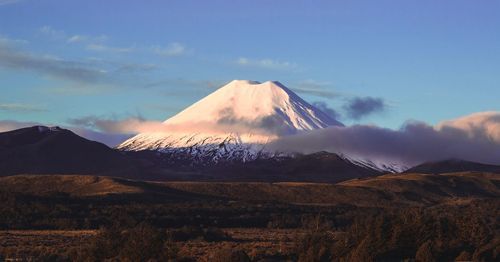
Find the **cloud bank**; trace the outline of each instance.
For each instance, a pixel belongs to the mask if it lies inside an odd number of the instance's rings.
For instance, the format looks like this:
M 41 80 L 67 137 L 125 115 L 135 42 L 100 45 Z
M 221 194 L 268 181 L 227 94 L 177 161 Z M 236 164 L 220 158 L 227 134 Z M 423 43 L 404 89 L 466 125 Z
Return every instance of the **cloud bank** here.
M 491 164 L 500 164 L 500 112 L 481 112 L 456 119 L 442 122 L 435 126 L 420 122 L 408 122 L 398 130 L 389 129 L 370 125 L 357 125 L 345 127 L 332 127 L 279 138 L 267 145 L 267 149 L 285 152 L 310 153 L 321 151 L 325 151 L 378 161 L 398 163 L 411 166 L 426 162 L 455 158 Z M 206 123 L 194 123 L 187 125 L 166 125 L 162 122 L 156 121 L 149 121 L 139 117 L 131 117 L 122 119 L 91 117 L 68 120 L 68 124 L 63 126 L 88 139 L 99 141 L 111 146 L 116 145 L 135 134 L 145 132 L 226 132 L 230 129 L 237 133 L 245 133 L 256 128 L 269 129 L 268 125 L 276 125 L 271 121 L 262 121 L 261 126 L 247 126 L 236 121 L 228 121 L 210 125 Z M 40 124 L 35 122 L 0 121 L 0 132 Z
M 284 136 L 269 144 L 267 148 L 271 150 L 301 153 L 311 153 L 321 151 L 326 151 L 345 154 L 377 161 L 390 161 L 410 166 L 424 162 L 455 158 L 493 164 L 500 164 L 500 112 L 482 112 L 449 121 L 445 121 L 435 126 L 420 122 L 407 122 L 399 131 L 370 125 L 357 125 L 345 127 L 331 127 L 290 136 Z M 257 125 L 248 125 L 236 119 L 226 119 L 219 121 L 216 125 L 207 123 L 192 123 L 184 125 L 167 125 L 161 122 L 145 120 L 141 118 L 109 119 L 94 117 L 87 117 L 68 121 L 71 125 L 89 130 L 95 130 L 104 134 L 129 135 L 145 132 L 210 132 L 215 133 L 231 131 L 244 133 L 250 130 L 275 131 L 277 123 L 265 119 Z
M 484 112 L 467 116 L 454 120 L 442 122 L 435 127 L 421 122 L 409 122 L 398 130 L 393 130 L 376 126 L 358 125 L 347 127 L 333 127 L 278 139 L 269 146 L 272 150 L 305 153 L 309 153 L 321 151 L 326 151 L 363 157 L 374 160 L 391 160 L 411 166 L 428 161 L 434 161 L 452 158 L 456 158 L 492 164 L 500 164 L 500 112 Z
M 247 133 L 251 133 L 257 135 L 264 135 L 277 136 L 281 134 L 285 134 L 289 132 L 289 127 L 284 124 L 281 120 L 271 116 L 262 118 L 251 122 L 244 119 L 235 118 L 231 112 L 221 112 L 221 118 L 214 122 L 194 122 L 174 124 L 168 124 L 163 122 L 146 120 L 140 117 L 130 117 L 122 119 L 107 118 L 94 116 L 88 116 L 80 118 L 69 119 L 67 123 L 75 127 L 79 127 L 111 134 L 124 134 L 131 135 L 141 133 L 206 133 L 215 134 L 238 133 L 242 134 Z

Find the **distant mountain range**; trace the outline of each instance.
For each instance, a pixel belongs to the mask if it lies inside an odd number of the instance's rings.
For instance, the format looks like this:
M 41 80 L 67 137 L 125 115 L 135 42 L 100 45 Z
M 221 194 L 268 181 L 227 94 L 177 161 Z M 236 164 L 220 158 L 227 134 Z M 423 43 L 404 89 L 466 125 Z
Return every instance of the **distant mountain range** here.
M 177 154 L 161 153 L 149 150 L 135 151 L 128 152 L 110 148 L 103 144 L 85 139 L 68 130 L 56 127 L 34 126 L 6 132 L 0 134 L 0 176 L 20 174 L 87 174 L 124 177 L 145 180 L 187 180 L 210 181 L 258 181 L 271 182 L 286 181 L 309 182 L 337 182 L 357 178 L 375 177 L 384 173 L 376 169 L 354 163 L 338 155 L 326 152 L 322 152 L 306 155 L 282 156 L 270 158 L 258 158 L 245 162 L 237 161 L 206 164 L 202 162 L 192 162 L 190 156 L 180 159 Z M 448 160 L 446 161 L 427 163 L 408 169 L 405 173 L 417 173 L 436 174 L 469 171 L 500 173 L 500 166 L 488 165 L 460 160 Z
M 261 82 L 245 80 L 234 80 L 169 119 L 145 132 L 132 137 L 113 149 L 103 144 L 85 139 L 68 130 L 57 127 L 36 126 L 0 133 L 0 175 L 29 174 L 92 174 L 150 180 L 261 181 L 337 182 L 355 178 L 375 177 L 387 173 L 398 173 L 408 169 L 398 163 L 384 163 L 359 156 L 321 152 L 305 155 L 294 152 L 276 152 L 266 148 L 269 143 L 279 138 L 342 124 L 301 98 L 278 81 Z M 439 162 L 427 163 L 406 170 L 407 173 L 439 173 L 474 171 L 500 173 L 500 167 L 458 160 L 448 160 Z

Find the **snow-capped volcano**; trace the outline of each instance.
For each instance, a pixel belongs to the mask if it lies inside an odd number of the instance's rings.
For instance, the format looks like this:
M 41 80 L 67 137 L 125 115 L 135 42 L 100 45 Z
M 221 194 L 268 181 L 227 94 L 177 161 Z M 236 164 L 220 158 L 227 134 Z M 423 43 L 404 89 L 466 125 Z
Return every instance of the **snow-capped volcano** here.
M 265 144 L 281 136 L 291 135 L 300 132 L 341 124 L 302 99 L 292 91 L 277 81 L 268 81 L 263 83 L 245 80 L 234 80 L 172 117 L 163 122 L 164 129 L 139 134 L 129 139 L 118 146 L 119 149 L 128 150 L 158 150 L 162 151 L 183 150 L 191 154 L 209 153 L 220 157 L 222 153 L 232 155 L 238 151 L 251 149 L 252 152 L 261 151 Z
M 131 151 L 152 150 L 170 154 L 170 159 L 183 160 L 197 164 L 207 164 L 223 161 L 246 161 L 258 158 L 270 158 L 278 156 L 290 156 L 295 152 L 276 152 L 266 149 L 266 145 L 278 138 L 332 126 L 344 126 L 337 121 L 305 101 L 292 91 L 277 81 L 268 81 L 263 83 L 245 80 L 234 80 L 162 123 L 161 128 L 139 134 L 118 145 L 118 149 Z M 349 156 L 341 152 L 336 152 L 341 158 L 355 165 L 380 171 L 400 172 L 404 168 L 396 164 L 381 163 L 356 156 Z

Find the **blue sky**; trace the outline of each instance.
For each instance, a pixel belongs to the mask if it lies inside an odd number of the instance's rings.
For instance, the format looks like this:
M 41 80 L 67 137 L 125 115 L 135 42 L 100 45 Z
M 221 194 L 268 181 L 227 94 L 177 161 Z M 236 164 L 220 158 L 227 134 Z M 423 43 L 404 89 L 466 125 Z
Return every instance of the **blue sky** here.
M 347 124 L 374 123 L 383 127 L 398 128 L 409 119 L 421 120 L 431 124 L 476 112 L 500 110 L 500 1 L 316 1 L 213 1 L 134 1 L 0 0 L 0 120 L 9 120 L 67 125 L 70 119 L 92 116 L 113 119 L 137 117 L 154 120 L 164 120 L 233 79 L 278 80 L 292 89 L 309 102 L 322 101 L 345 116 L 339 120 Z M 349 119 L 343 111 L 349 101 L 368 97 L 384 100 L 384 109 L 357 119 Z

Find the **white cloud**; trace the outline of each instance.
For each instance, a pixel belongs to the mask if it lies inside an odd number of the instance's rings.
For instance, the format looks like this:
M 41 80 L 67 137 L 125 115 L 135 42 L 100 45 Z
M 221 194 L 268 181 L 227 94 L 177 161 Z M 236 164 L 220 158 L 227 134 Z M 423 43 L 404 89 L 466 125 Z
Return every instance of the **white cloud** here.
M 169 44 L 165 47 L 156 46 L 152 47 L 153 52 L 154 52 L 159 55 L 166 56 L 179 56 L 187 54 L 188 52 L 187 48 L 182 44 L 177 42 L 174 42 Z
M 436 128 L 437 130 L 456 129 L 460 130 L 464 132 L 471 138 L 484 138 L 489 139 L 495 142 L 500 144 L 500 112 L 489 111 L 491 112 L 481 112 L 469 115 L 452 120 L 442 122 L 438 124 Z
M 72 43 L 81 42 L 87 39 L 86 38 L 86 37 L 79 35 L 76 35 L 69 37 L 67 40 L 68 43 Z
M 14 46 L 26 44 L 28 43 L 28 41 L 20 39 L 14 39 L 4 36 L 0 35 L 0 48 L 4 48 L 8 46 Z
M 86 46 L 86 48 L 87 50 L 99 52 L 107 52 L 122 53 L 126 53 L 131 52 L 136 48 L 132 47 L 114 47 L 101 44 L 90 44 Z
M 66 43 L 84 43 L 97 44 L 102 43 L 108 40 L 108 36 L 104 35 L 97 36 L 83 35 L 78 34 L 67 37 Z
M 65 39 L 66 37 L 66 36 L 65 32 L 61 30 L 57 30 L 51 27 L 52 26 L 45 25 L 38 30 L 41 34 L 46 36 L 52 39 L 56 40 Z
M 265 69 L 280 70 L 295 69 L 298 67 L 296 63 L 281 61 L 270 59 L 250 59 L 245 57 L 241 57 L 236 60 L 236 64 L 237 64 L 241 66 L 248 66 L 261 68 Z
M 62 30 L 57 30 L 50 26 L 44 26 L 39 29 L 40 33 L 50 38 L 50 39 L 63 42 L 67 44 L 79 44 L 84 46 L 86 50 L 94 51 L 99 52 L 111 52 L 118 53 L 131 52 L 136 48 L 132 47 L 118 47 L 107 45 L 106 43 L 110 38 L 106 35 L 92 35 L 76 34 L 70 35 Z

